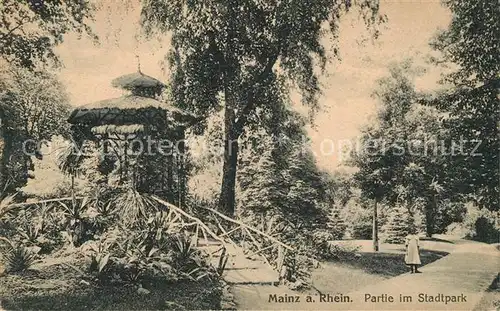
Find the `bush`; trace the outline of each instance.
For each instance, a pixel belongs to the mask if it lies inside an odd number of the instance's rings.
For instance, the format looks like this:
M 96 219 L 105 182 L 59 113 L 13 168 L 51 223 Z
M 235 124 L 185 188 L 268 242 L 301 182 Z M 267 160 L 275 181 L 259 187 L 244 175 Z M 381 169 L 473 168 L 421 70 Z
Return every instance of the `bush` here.
M 446 230 L 446 234 L 449 235 L 464 238 L 471 235 L 471 231 L 468 227 L 467 229 L 464 224 L 460 222 L 454 222 L 447 226 Z
M 499 218 L 496 212 L 490 211 L 485 208 L 481 209 L 472 203 L 470 202 L 465 205 L 466 212 L 462 222 L 460 223 L 456 222 L 449 225 L 446 230 L 448 234 L 454 235 L 479 241 L 489 243 L 498 243 L 500 240 L 500 226 L 494 221 Z
M 316 250 L 316 254 L 322 259 L 328 259 L 330 255 L 330 241 L 334 240 L 333 239 L 333 236 L 330 230 L 317 230 L 313 233 L 312 237 L 313 239 L 313 246 Z
M 353 239 L 372 239 L 372 210 L 364 208 L 357 202 L 352 198 L 347 204 L 343 212 L 345 213 L 344 219 L 350 219 L 347 228 L 347 234 Z
M 332 241 L 332 234 L 327 230 L 316 230 L 313 234 L 313 244 L 319 259 L 326 260 L 339 260 L 352 258 L 359 249 L 359 247 L 354 245 L 348 244 L 338 244 Z
M 467 210 L 463 203 L 456 202 L 452 202 L 449 200 L 441 200 L 438 205 L 435 217 L 434 226 L 435 233 L 445 233 L 448 226 L 453 223 L 462 221 L 465 214 L 466 214 Z
M 499 228 L 496 228 L 495 225 L 494 220 L 481 215 L 475 222 L 475 234 L 471 237 L 475 240 L 484 242 L 489 243 L 500 243 L 500 233 Z

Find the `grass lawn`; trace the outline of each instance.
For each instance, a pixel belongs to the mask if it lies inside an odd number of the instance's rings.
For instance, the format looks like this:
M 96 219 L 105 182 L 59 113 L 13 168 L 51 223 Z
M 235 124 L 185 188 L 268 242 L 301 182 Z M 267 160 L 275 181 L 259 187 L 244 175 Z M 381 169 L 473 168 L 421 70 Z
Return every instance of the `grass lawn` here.
M 166 281 L 155 281 L 145 282 L 141 285 L 151 292 L 147 293 L 138 293 L 138 287 L 130 285 L 117 287 L 105 287 L 85 282 L 80 274 L 68 266 L 61 264 L 44 266 L 36 270 L 30 270 L 22 274 L 12 274 L 0 276 L 0 293 L 1 309 L 12 310 L 144 310 L 148 309 L 163 310 L 220 309 L 220 292 L 216 283 L 180 281 L 174 283 Z
M 353 246 L 358 246 L 360 249 L 356 256 L 336 261 L 322 263 L 321 267 L 313 272 L 313 286 L 318 290 L 322 292 L 335 293 L 344 293 L 364 287 L 410 271 L 404 262 L 404 246 L 391 244 L 380 244 L 380 252 L 373 252 L 371 248 L 371 241 L 365 240 L 353 240 L 351 241 L 339 241 L 338 244 L 349 244 Z M 423 241 L 421 244 L 421 251 L 420 253 L 422 265 L 426 265 L 447 255 L 454 245 L 445 241 Z

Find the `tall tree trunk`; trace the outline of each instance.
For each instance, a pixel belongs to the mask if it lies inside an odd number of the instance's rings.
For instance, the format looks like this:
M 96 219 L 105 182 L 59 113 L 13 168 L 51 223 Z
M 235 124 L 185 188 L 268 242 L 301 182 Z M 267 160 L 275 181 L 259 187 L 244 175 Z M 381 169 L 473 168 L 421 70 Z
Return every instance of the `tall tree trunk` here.
M 73 207 L 76 206 L 76 201 L 75 184 L 75 174 L 73 171 L 71 174 L 71 189 L 72 205 Z
M 377 200 L 374 201 L 373 214 L 373 221 L 372 234 L 373 250 L 378 253 L 379 249 L 378 228 L 378 210 L 377 212 L 378 207 Z
M 224 127 L 225 131 L 224 146 L 224 158 L 221 189 L 219 201 L 219 205 L 222 212 L 229 216 L 234 216 L 235 210 L 235 195 L 236 177 L 238 154 L 238 142 L 239 134 L 235 128 L 235 115 L 233 105 L 227 105 L 225 111 L 225 116 Z M 228 99 L 226 99 L 226 104 L 228 104 Z
M 179 201 L 178 206 L 181 207 L 185 204 L 185 191 L 186 185 L 185 158 L 185 135 L 184 131 L 182 131 L 180 140 L 178 143 L 179 152 L 178 159 L 178 183 Z
M 4 119 L 3 110 L 1 110 L 0 113 L 0 195 L 5 195 L 3 191 L 5 187 L 7 176 L 6 164 L 4 160 L 4 156 L 6 152 L 6 143 L 4 125 L 5 121 Z
M 431 201 L 427 204 L 426 205 L 426 211 L 425 209 L 426 215 L 426 236 L 430 238 L 433 235 L 434 231 L 434 225 L 435 211 L 437 206 L 436 197 L 433 193 Z
M 13 180 L 9 180 L 9 163 L 10 158 L 13 148 L 13 133 L 8 130 L 8 121 L 4 115 L 1 111 L 0 118 L 0 196 L 6 197 L 12 189 L 10 184 Z
M 174 189 L 173 185 L 174 175 L 173 177 L 174 171 L 173 172 L 174 161 L 173 150 L 171 149 L 169 153 L 169 155 L 167 155 L 167 201 L 172 204 L 174 204 Z

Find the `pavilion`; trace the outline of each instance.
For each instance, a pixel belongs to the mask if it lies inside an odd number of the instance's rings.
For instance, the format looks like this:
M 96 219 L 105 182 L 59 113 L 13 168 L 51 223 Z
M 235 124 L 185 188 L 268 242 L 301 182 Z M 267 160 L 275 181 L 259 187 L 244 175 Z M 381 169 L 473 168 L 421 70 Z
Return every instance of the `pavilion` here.
M 76 108 L 71 114 L 68 120 L 71 126 L 73 140 L 78 144 L 91 141 L 100 151 L 101 155 L 99 165 L 99 170 L 105 177 L 106 182 L 114 183 L 118 186 L 130 186 L 140 192 L 157 194 L 180 207 L 184 202 L 185 188 L 185 168 L 184 157 L 185 147 L 184 142 L 186 129 L 198 121 L 196 117 L 176 107 L 164 100 L 158 100 L 167 86 L 158 80 L 142 73 L 139 67 L 137 72 L 119 77 L 112 81 L 112 86 L 119 88 L 129 93 L 120 97 L 99 101 Z

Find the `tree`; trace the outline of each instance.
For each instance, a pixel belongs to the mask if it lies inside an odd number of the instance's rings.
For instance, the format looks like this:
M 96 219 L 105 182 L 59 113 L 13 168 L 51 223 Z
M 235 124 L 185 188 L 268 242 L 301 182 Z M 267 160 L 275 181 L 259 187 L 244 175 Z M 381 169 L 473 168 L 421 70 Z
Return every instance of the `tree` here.
M 346 230 L 347 226 L 340 212 L 340 208 L 342 208 L 338 205 L 337 204 L 333 205 L 328 216 L 327 227 L 330 231 L 333 239 L 338 240 L 342 239 Z
M 413 63 L 409 60 L 390 68 L 390 75 L 379 81 L 374 95 L 382 104 L 375 125 L 369 127 L 363 131 L 362 140 L 363 149 L 355 151 L 352 158 L 352 162 L 359 170 L 354 176 L 364 196 L 374 201 L 373 220 L 373 235 L 374 249 L 378 249 L 378 233 L 377 204 L 385 200 L 389 205 L 400 204 L 411 206 L 418 200 L 423 200 L 425 204 L 427 235 L 431 236 L 434 232 L 434 221 L 439 197 L 445 189 L 450 176 L 445 169 L 447 155 L 443 150 L 439 150 L 439 142 L 448 136 L 442 125 L 442 116 L 435 108 L 422 106 L 417 102 L 422 95 L 415 91 L 412 80 L 413 76 L 419 72 L 418 68 L 411 67 Z
M 258 110 L 269 110 L 287 96 L 292 85 L 296 86 L 302 95 L 302 102 L 310 106 L 314 112 L 317 108 L 320 89 L 315 68 L 317 64 L 323 70 L 328 59 L 326 50 L 321 43 L 325 23 L 329 23 L 334 45 L 333 50 L 337 56 L 336 41 L 340 16 L 352 7 L 354 3 L 330 0 L 310 1 L 297 0 L 283 1 L 234 0 L 216 1 L 172 1 L 144 0 L 143 14 L 143 24 L 148 34 L 158 30 L 172 33 L 172 46 L 170 57 L 172 72 L 173 94 L 178 104 L 202 115 L 207 115 L 219 109 L 224 108 L 224 159 L 220 199 L 221 209 L 228 214 L 234 214 L 236 175 L 239 149 L 238 140 L 246 129 L 253 124 L 259 125 Z M 368 25 L 378 23 L 378 1 L 374 0 L 355 1 Z
M 241 173 L 238 177 L 239 183 L 241 190 L 241 197 L 239 200 L 241 205 L 245 210 L 241 212 L 247 212 L 259 213 L 265 215 L 270 212 L 281 210 L 286 206 L 287 187 L 283 182 L 283 175 L 277 170 L 277 166 L 272 157 L 271 151 L 268 151 L 258 156 L 252 155 L 250 161 L 243 163 Z
M 363 197 L 373 201 L 373 226 L 372 235 L 374 252 L 379 250 L 378 231 L 378 203 L 385 199 L 394 199 L 395 193 L 391 190 L 394 188 L 396 171 L 407 155 L 394 152 L 396 147 L 395 142 L 405 138 L 403 132 L 395 128 L 409 109 L 415 94 L 410 80 L 406 78 L 405 70 L 411 65 L 407 62 L 399 66 L 390 67 L 390 76 L 379 81 L 376 89 L 373 94 L 383 105 L 378 115 L 378 124 L 368 127 L 363 131 L 361 139 L 363 149 L 353 151 L 351 162 L 358 170 L 353 177 L 361 190 Z
M 2 143 L 0 166 L 0 188 L 8 192 L 26 183 L 31 163 L 30 156 L 42 157 L 39 149 L 43 141 L 50 140 L 53 135 L 67 135 L 68 129 L 66 122 L 62 122 L 69 114 L 70 107 L 64 87 L 55 76 L 43 71 L 33 71 L 8 64 L 0 73 L 0 87 L 3 91 L 1 95 L 0 108 L 2 115 L 1 131 Z
M 383 229 L 385 237 L 385 241 L 388 243 L 399 244 L 404 243 L 405 237 L 409 234 L 413 234 L 416 229 L 414 220 L 413 216 L 409 210 L 408 207 L 401 204 L 397 204 L 390 212 L 388 217 L 388 221 Z
M 76 1 L 65 0 L 57 1 L 29 0 L 3 0 L 0 4 L 0 57 L 7 66 L 14 70 L 14 88 L 23 85 L 27 90 L 20 88 L 12 90 L 8 88 L 12 86 L 3 82 L 2 92 L 0 92 L 0 125 L 0 190 L 4 194 L 9 191 L 5 186 L 10 176 L 19 181 L 10 185 L 11 190 L 25 183 L 28 161 L 20 150 L 19 139 L 16 144 L 11 138 L 24 136 L 37 139 L 36 135 L 43 136 L 54 127 L 55 123 L 45 123 L 44 121 L 52 120 L 61 125 L 60 120 L 56 120 L 48 116 L 53 112 L 59 113 L 58 106 L 54 109 L 44 109 L 51 106 L 44 105 L 16 106 L 21 100 L 25 105 L 27 98 L 21 99 L 30 92 L 45 91 L 42 87 L 32 83 L 39 78 L 45 81 L 52 80 L 48 77 L 40 78 L 43 74 L 39 72 L 30 78 L 27 72 L 17 71 L 16 67 L 34 70 L 41 64 L 51 63 L 57 65 L 59 61 L 53 50 L 54 46 L 62 42 L 64 35 L 71 31 L 88 34 L 96 38 L 92 33 L 87 23 L 91 16 L 93 6 L 88 0 Z M 13 163 L 11 151 L 16 151 L 18 155 Z M 22 118 L 26 119 L 28 114 L 31 118 L 30 122 L 19 122 Z M 30 137 L 25 128 L 35 134 Z M 41 98 L 34 92 L 30 96 Z M 53 90 L 49 84 L 43 84 Z M 9 162 L 11 170 L 6 167 Z M 20 81 L 26 77 L 27 81 Z M 21 134 L 18 130 L 25 130 Z
M 31 0 L 3 0 L 0 6 L 0 57 L 9 63 L 32 69 L 37 66 L 37 62 L 58 61 L 57 57 L 53 50 L 54 46 L 62 42 L 64 35 L 72 30 L 81 33 L 86 33 L 95 37 L 92 33 L 87 23 L 91 19 L 91 15 L 94 8 L 90 1 L 86 0 L 76 1 L 67 0 L 55 1 Z
M 282 112 L 279 117 L 270 118 L 284 126 L 280 127 L 261 127 L 258 132 L 246 133 L 242 142 L 240 169 L 237 180 L 240 191 L 238 198 L 241 213 L 246 214 L 279 215 L 280 219 L 296 227 L 318 225 L 325 221 L 322 203 L 327 203 L 326 185 L 316 165 L 314 157 L 303 141 L 303 135 L 306 135 L 304 128 L 305 121 L 295 112 L 288 110 Z M 265 125 L 270 123 L 263 117 L 261 124 Z
M 452 21 L 447 29 L 438 34 L 431 44 L 438 51 L 442 52 L 442 58 L 438 61 L 458 64 L 458 69 L 451 73 L 444 76 L 444 80 L 450 83 L 454 86 L 439 96 L 431 103 L 451 115 L 444 125 L 450 130 L 450 141 L 466 141 L 465 149 L 468 154 L 462 157 L 454 157 L 447 169 L 455 176 L 452 193 L 472 199 L 481 206 L 497 211 L 499 207 L 499 157 L 498 117 L 500 110 L 498 103 L 500 84 L 500 35 L 500 11 L 497 3 L 486 0 L 473 1 L 445 0 L 444 4 L 450 9 L 453 15 Z

